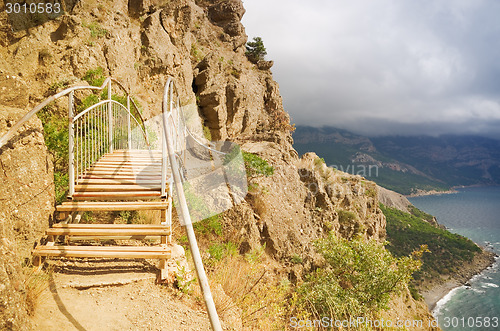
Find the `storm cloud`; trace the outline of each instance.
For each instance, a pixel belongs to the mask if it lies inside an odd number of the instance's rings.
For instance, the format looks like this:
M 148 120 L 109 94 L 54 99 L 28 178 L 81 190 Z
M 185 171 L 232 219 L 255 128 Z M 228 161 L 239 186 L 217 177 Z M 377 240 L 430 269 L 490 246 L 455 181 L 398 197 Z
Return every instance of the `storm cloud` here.
M 262 37 L 268 52 L 267 58 L 275 61 L 272 71 L 279 84 L 285 107 L 296 124 L 317 126 L 330 125 L 369 135 L 390 134 L 427 134 L 462 133 L 500 136 L 500 19 L 500 2 L 495 0 L 380 0 L 376 1 L 314 0 L 245 0 L 244 5 L 247 11 L 242 20 L 250 39 L 255 36 Z

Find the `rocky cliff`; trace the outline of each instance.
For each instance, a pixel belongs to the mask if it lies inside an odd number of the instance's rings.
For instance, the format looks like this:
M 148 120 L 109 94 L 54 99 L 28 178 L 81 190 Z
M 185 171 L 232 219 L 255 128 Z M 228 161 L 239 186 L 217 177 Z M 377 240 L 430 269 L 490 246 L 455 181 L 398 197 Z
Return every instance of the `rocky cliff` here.
M 246 33 L 240 21 L 245 11 L 241 0 L 182 0 L 176 1 L 130 0 L 105 3 L 94 1 L 64 1 L 65 14 L 52 18 L 22 21 L 7 17 L 4 10 L 0 7 L 0 43 L 0 68 L 2 95 L 0 104 L 28 109 L 52 93 L 74 83 L 82 84 L 82 78 L 87 71 L 102 67 L 105 73 L 120 80 L 137 96 L 147 118 L 160 113 L 162 88 L 168 76 L 173 76 L 177 81 L 184 104 L 197 104 L 201 115 L 214 140 L 231 140 L 240 144 L 245 151 L 259 155 L 275 168 L 271 177 L 259 176 L 249 178 L 250 191 L 245 201 L 223 215 L 225 233 L 239 243 L 239 252 L 243 253 L 264 245 L 267 253 L 278 265 L 273 272 L 284 274 L 294 282 L 300 281 L 305 274 L 321 265 L 321 260 L 310 243 L 332 231 L 345 238 L 360 236 L 383 241 L 385 237 L 385 218 L 378 206 L 378 194 L 375 184 L 359 176 L 351 175 L 329 168 L 313 153 L 300 158 L 293 148 L 289 118 L 283 107 L 278 85 L 272 78 L 270 62 L 251 63 L 245 55 Z M 37 237 L 37 232 L 47 225 L 47 216 L 50 212 L 52 195 L 50 161 L 46 156 L 39 124 L 35 118 L 31 127 L 19 133 L 17 138 L 0 152 L 3 168 L 2 189 L 7 188 L 5 200 L 8 221 L 4 223 L 2 235 L 9 241 L 24 239 L 23 257 Z M 409 296 L 403 299 L 409 308 L 395 309 L 393 313 L 401 318 L 417 315 L 429 320 L 430 315 Z M 14 283 L 5 282 L 4 291 L 19 292 Z M 294 265 L 288 261 L 294 256 L 300 256 L 304 263 Z M 2 80 L 13 78 L 15 82 L 2 84 Z M 5 264 L 10 268 L 15 265 L 13 260 Z M 15 31 L 6 27 L 15 23 Z
M 39 120 L 34 118 L 22 127 L 17 136 L 0 150 L 0 329 L 21 329 L 25 323 L 27 315 L 26 307 L 27 285 L 26 279 L 22 266 L 29 264 L 32 249 L 35 243 L 39 240 L 47 227 L 53 211 L 54 194 L 52 166 L 43 137 L 43 130 Z M 20 109 L 1 105 L 2 100 L 0 104 L 0 135 L 4 134 L 26 111 Z

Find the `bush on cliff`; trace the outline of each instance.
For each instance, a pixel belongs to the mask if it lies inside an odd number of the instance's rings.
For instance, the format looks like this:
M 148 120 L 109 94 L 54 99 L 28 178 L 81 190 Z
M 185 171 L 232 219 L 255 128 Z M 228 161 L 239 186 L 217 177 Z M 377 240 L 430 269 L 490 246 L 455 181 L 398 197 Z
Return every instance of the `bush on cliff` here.
M 326 265 L 307 276 L 306 281 L 298 287 L 295 299 L 297 312 L 318 318 L 329 317 L 335 320 L 341 320 L 363 316 L 372 316 L 382 309 L 386 310 L 391 294 L 397 293 L 406 286 L 411 278 L 412 273 L 421 266 L 420 258 L 422 250 L 409 256 L 398 258 L 393 257 L 385 247 L 374 240 L 364 241 L 361 237 L 350 241 L 343 238 L 337 238 L 334 234 L 330 234 L 327 238 L 318 240 L 315 244 L 316 248 L 326 261 Z

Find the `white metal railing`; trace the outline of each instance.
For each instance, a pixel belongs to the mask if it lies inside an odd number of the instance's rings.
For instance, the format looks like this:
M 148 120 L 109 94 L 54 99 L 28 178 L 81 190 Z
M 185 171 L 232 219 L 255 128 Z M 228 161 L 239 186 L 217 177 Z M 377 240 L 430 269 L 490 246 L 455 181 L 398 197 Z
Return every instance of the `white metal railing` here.
M 114 100 L 104 100 L 88 108 L 73 118 L 73 128 L 69 134 L 73 136 L 74 146 L 72 152 L 72 156 L 74 168 L 74 180 L 77 185 L 80 179 L 91 166 L 105 154 L 114 150 L 135 149 L 147 149 L 147 142 L 140 124 L 124 105 Z M 111 113 L 109 110 L 111 104 Z
M 162 131 L 163 135 L 162 151 L 163 156 L 162 161 L 162 188 L 166 179 L 167 163 L 169 163 L 173 181 L 170 182 L 169 187 L 170 193 L 174 185 L 178 198 L 179 205 L 177 210 L 182 221 L 181 222 L 185 227 L 193 260 L 205 301 L 211 324 L 213 330 L 218 331 L 222 329 L 213 299 L 194 231 L 184 191 L 183 184 L 182 174 L 185 163 L 186 151 L 186 139 L 188 135 L 196 141 L 200 146 L 218 153 L 221 153 L 199 142 L 189 131 L 185 124 L 180 103 L 180 98 L 173 79 L 169 77 L 164 87 L 162 117 Z M 171 193 L 169 197 L 171 200 Z
M 52 102 L 64 96 L 68 96 L 68 124 L 69 138 L 68 155 L 69 167 L 68 171 L 69 179 L 69 190 L 68 197 L 71 198 L 74 193 L 74 189 L 80 178 L 101 156 L 116 149 L 149 149 L 148 137 L 145 131 L 144 121 L 140 114 L 139 109 L 125 87 L 118 81 L 112 78 L 107 78 L 100 87 L 94 86 L 76 86 L 68 88 L 46 99 L 35 107 L 20 119 L 5 135 L 0 138 L 0 148 L 4 146 L 29 119 Z M 100 91 L 107 89 L 107 99 L 99 102 L 76 114 L 74 102 L 74 95 L 75 91 L 91 90 Z M 112 99 L 112 83 L 116 84 L 126 95 L 126 106 Z
M 68 197 L 72 197 L 75 192 L 75 184 L 79 183 L 83 175 L 105 154 L 116 150 L 147 149 L 149 145 L 143 122 L 137 107 L 126 90 L 115 80 L 108 78 L 102 86 L 97 89 L 102 90 L 107 87 L 107 99 L 101 101 L 74 115 L 74 90 L 69 93 L 69 190 Z M 126 106 L 112 99 L 112 82 L 116 82 L 126 93 Z M 131 105 L 133 105 L 141 122 L 131 113 Z

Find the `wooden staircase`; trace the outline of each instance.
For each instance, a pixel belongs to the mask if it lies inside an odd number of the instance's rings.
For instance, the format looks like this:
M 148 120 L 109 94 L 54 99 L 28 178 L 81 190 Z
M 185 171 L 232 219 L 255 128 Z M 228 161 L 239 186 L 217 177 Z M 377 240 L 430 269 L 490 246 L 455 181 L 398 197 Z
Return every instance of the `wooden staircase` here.
M 133 200 L 158 199 L 161 197 L 161 174 L 162 156 L 161 151 L 133 150 L 119 150 L 112 153 L 109 153 L 100 158 L 97 162 L 78 178 L 77 184 L 72 198 L 77 201 L 82 200 L 125 200 L 129 199 Z
M 60 223 L 55 223 L 46 231 L 47 241 L 44 245 L 37 246 L 33 251 L 34 265 L 41 265 L 43 258 L 55 257 L 76 258 L 111 258 L 134 259 L 159 259 L 160 279 L 167 278 L 166 261 L 171 257 L 171 248 L 169 244 L 171 240 L 171 197 L 161 197 L 161 152 L 149 151 L 117 151 L 105 155 L 83 174 L 79 177 L 72 200 L 64 202 L 56 207 L 59 219 L 64 221 Z M 140 210 L 161 210 L 161 224 L 80 224 L 81 214 L 88 211 L 102 212 L 107 211 L 137 211 Z M 160 239 L 160 244 L 156 246 L 134 245 L 115 245 L 103 244 L 113 240 L 143 240 L 146 239 Z

